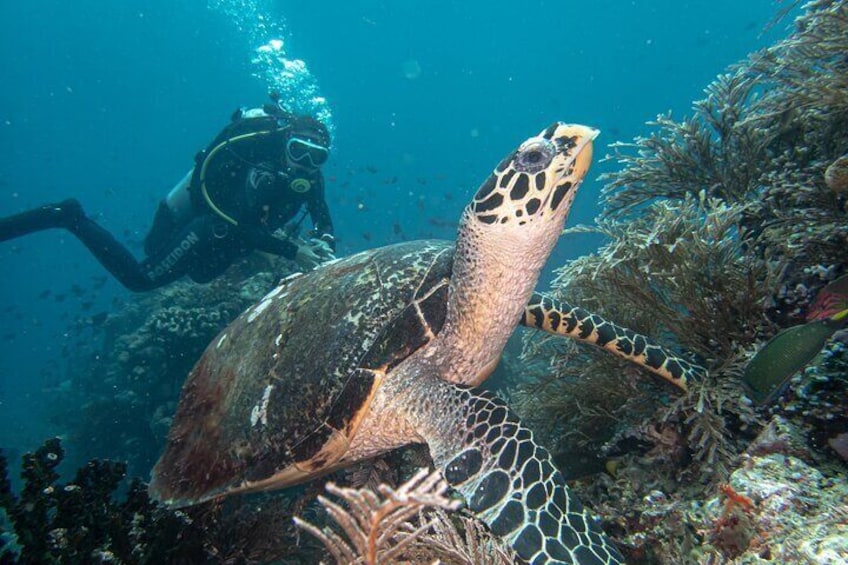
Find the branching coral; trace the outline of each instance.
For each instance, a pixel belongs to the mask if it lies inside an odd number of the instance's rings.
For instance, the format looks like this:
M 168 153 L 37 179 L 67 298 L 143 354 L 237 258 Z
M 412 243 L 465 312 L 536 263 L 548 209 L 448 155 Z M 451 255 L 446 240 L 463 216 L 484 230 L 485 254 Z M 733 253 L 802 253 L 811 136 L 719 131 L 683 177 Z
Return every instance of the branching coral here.
M 632 143 L 615 144 L 614 158 L 623 165 L 622 169 L 606 176 L 606 215 L 620 217 L 657 198 L 681 199 L 685 195 L 707 191 L 708 196 L 722 198 L 728 202 L 755 201 L 761 188 L 770 184 L 763 181 L 763 175 L 802 169 L 818 172 L 817 185 L 822 186 L 824 169 L 848 150 L 848 63 L 843 55 L 848 49 L 848 6 L 839 1 L 821 0 L 807 4 L 805 14 L 797 20 L 795 34 L 773 46 L 751 55 L 747 61 L 732 68 L 729 73 L 718 77 L 706 90 L 707 98 L 695 103 L 693 116 L 680 122 L 663 115 L 650 125 L 657 131 Z
M 472 517 L 459 516 L 459 527 L 448 513 L 440 509 L 435 509 L 432 513 L 421 517 L 420 521 L 429 520 L 433 527 L 414 542 L 407 552 L 411 563 L 447 563 L 459 565 L 513 565 L 516 561 L 516 557 L 510 548 L 506 547 L 501 540 L 490 533 L 480 521 Z
M 412 525 L 411 519 L 425 508 L 437 508 L 456 509 L 461 502 L 448 498 L 447 493 L 449 487 L 439 473 L 430 473 L 423 469 L 396 490 L 384 484 L 379 486 L 379 494 L 367 489 L 355 489 L 339 487 L 331 483 L 326 486 L 328 492 L 343 499 L 349 509 L 322 496 L 319 500 L 335 523 L 340 527 L 347 539 L 330 528 L 321 529 L 299 518 L 295 518 L 296 525 L 314 535 L 326 546 L 338 563 L 375 565 L 397 562 L 409 545 L 432 526 L 428 521 L 420 525 Z
M 656 201 L 628 223 L 603 218 L 596 229 L 610 240 L 597 254 L 582 257 L 558 270 L 553 293 L 593 309 L 610 319 L 624 321 L 629 327 L 700 355 L 716 376 L 745 356 L 766 323 L 767 293 L 755 289 L 775 276 L 741 241 L 739 221 L 745 210 L 744 204 L 729 205 L 701 194 L 699 198 L 684 196 L 681 201 Z M 526 340 L 525 359 L 531 359 L 543 342 L 553 360 L 551 366 L 528 371 L 533 377 L 515 387 L 514 398 L 524 416 L 551 440 L 561 454 L 584 450 L 599 451 L 599 444 L 630 427 L 642 428 L 641 421 L 659 414 L 679 428 L 676 433 L 692 440 L 691 448 L 705 470 L 719 463 L 718 455 L 729 455 L 728 430 L 709 407 L 732 405 L 731 412 L 748 414 L 747 408 L 740 404 L 741 389 L 737 386 L 732 392 L 716 385 L 712 378 L 706 383 L 696 383 L 683 404 L 670 404 L 676 416 L 666 415 L 667 394 L 658 396 L 636 378 L 624 378 L 633 371 L 618 362 L 529 334 Z M 573 464 L 576 457 L 559 457 Z
M 462 502 L 450 498 L 448 494 L 449 487 L 439 473 L 421 469 L 396 490 L 384 484 L 379 485 L 376 492 L 367 488 L 358 489 L 339 487 L 332 483 L 326 486 L 328 492 L 342 499 L 344 506 L 319 495 L 319 501 L 343 535 L 331 527 L 320 528 L 300 518 L 295 518 L 295 524 L 319 539 L 340 564 L 362 564 L 373 565 L 403 562 L 415 563 L 438 562 L 442 559 L 449 563 L 473 565 L 480 564 L 503 565 L 514 562 L 513 553 L 485 530 L 481 523 L 472 518 L 462 517 L 462 534 L 443 510 L 457 510 Z
M 622 320 L 641 331 L 661 337 L 669 331 L 683 347 L 710 361 L 711 365 L 732 356 L 739 348 L 752 342 L 762 323 L 770 289 L 759 292 L 755 285 L 768 283 L 773 276 L 767 265 L 748 249 L 744 241 L 744 231 L 739 222 L 745 211 L 745 204 L 728 204 L 718 199 L 708 199 L 702 191 L 697 197 L 686 195 L 680 201 L 668 200 L 657 201 L 627 223 L 602 218 L 596 228 L 576 228 L 571 231 L 598 231 L 610 240 L 595 254 L 582 257 L 559 269 L 553 285 L 557 294 L 597 310 L 610 310 L 610 318 Z
M 716 79 L 689 117 L 679 122 L 664 114 L 651 124 L 653 133 L 626 144 L 615 144 L 612 156 L 622 168 L 605 176 L 605 207 L 596 227 L 571 230 L 600 232 L 607 239 L 602 249 L 559 269 L 552 293 L 660 341 L 695 353 L 711 373 L 681 398 L 626 377 L 629 369 L 589 353 L 533 334 L 525 337 L 524 355 L 530 377 L 513 390 L 513 404 L 525 420 L 550 437 L 561 453 L 574 452 L 575 444 L 618 459 L 634 484 L 614 486 L 609 497 L 628 492 L 637 500 L 651 488 L 699 488 L 725 479 L 734 459 L 758 430 L 757 414 L 743 394 L 742 371 L 753 352 L 780 329 L 800 322 L 818 289 L 844 272 L 848 263 L 848 194 L 827 187 L 825 171 L 848 151 L 848 3 L 824 0 L 807 3 L 793 33 L 785 40 L 755 54 Z M 828 369 L 827 381 L 839 378 Z M 840 430 L 828 429 L 831 438 Z
M 605 175 L 606 216 L 620 217 L 657 198 L 682 199 L 687 195 L 697 195 L 703 192 L 712 198 L 717 197 L 732 203 L 744 201 L 750 192 L 756 190 L 761 172 L 761 163 L 765 160 L 768 139 L 755 124 L 743 121 L 745 115 L 744 104 L 752 98 L 755 81 L 743 73 L 721 75 L 708 87 L 706 100 L 695 103 L 695 115 L 678 123 L 668 115 L 662 115 L 648 125 L 656 129 L 650 136 L 638 138 L 634 143 L 615 143 L 612 157 L 622 166 L 619 171 Z
M 662 198 L 676 200 L 703 192 L 728 204 L 745 203 L 746 209 L 738 224 L 746 229 L 744 238 L 774 270 L 786 268 L 785 277 L 803 283 L 800 294 L 787 287 L 773 314 L 784 324 L 793 316 L 783 311 L 803 308 L 809 286 L 821 286 L 844 270 L 848 237 L 845 194 L 826 188 L 826 171 L 848 151 L 848 62 L 843 55 L 848 49 L 848 6 L 843 2 L 821 1 L 808 3 L 806 13 L 796 21 L 797 32 L 789 38 L 755 54 L 707 87 L 707 98 L 694 104 L 694 115 L 679 123 L 664 115 L 654 121 L 655 132 L 630 144 L 615 144 L 614 156 L 624 167 L 605 176 L 606 217 L 622 221 L 629 215 L 638 215 L 649 202 Z

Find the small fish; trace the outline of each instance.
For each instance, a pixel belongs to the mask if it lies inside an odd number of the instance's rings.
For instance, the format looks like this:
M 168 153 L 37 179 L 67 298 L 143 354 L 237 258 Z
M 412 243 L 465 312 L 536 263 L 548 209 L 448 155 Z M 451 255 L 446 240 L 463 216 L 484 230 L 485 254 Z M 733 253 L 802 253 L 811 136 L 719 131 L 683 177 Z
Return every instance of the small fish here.
M 45 299 L 49 297 L 52 293 L 51 289 L 47 289 L 38 294 L 38 298 L 41 299 Z
M 108 317 L 108 312 L 101 312 L 91 316 L 89 319 L 92 326 L 98 327 L 102 325 L 106 321 Z
M 367 165 L 366 167 L 365 165 L 365 170 L 370 173 L 375 174 L 378 172 L 378 168 L 372 165 Z
M 435 217 L 431 217 L 427 219 L 429 224 L 437 227 L 448 228 L 452 228 L 456 226 L 458 222 L 451 220 L 445 220 Z
M 366 241 L 371 241 L 372 237 L 372 234 L 369 232 L 363 232 L 362 234 L 362 238 Z
M 747 366 L 743 375 L 743 381 L 747 386 L 750 398 L 759 404 L 769 404 L 782 393 L 792 376 L 806 366 L 820 351 L 829 338 L 837 331 L 845 326 L 848 321 L 848 308 L 835 316 L 784 329 L 774 336 L 756 353 Z

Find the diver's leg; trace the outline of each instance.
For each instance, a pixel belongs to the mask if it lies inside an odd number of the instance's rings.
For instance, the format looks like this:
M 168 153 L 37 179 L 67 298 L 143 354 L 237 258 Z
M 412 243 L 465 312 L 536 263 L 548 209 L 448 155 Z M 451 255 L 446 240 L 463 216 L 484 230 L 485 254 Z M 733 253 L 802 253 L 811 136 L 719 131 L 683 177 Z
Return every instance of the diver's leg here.
M 165 238 L 160 233 L 152 234 L 159 244 L 159 251 L 140 263 L 131 253 L 106 230 L 87 216 L 78 201 L 71 199 L 59 203 L 46 205 L 20 214 L 0 219 L 0 242 L 47 229 L 64 228 L 76 236 L 103 266 L 108 271 L 127 289 L 137 292 L 152 290 L 174 281 L 189 273 L 194 267 L 221 262 L 220 258 L 210 257 L 210 242 L 216 239 L 214 219 L 203 216 L 194 219 L 186 226 Z M 229 260 L 207 278 L 215 277 L 229 264 Z M 160 222 L 153 228 L 164 229 L 166 223 Z
M 64 228 L 76 236 L 105 268 L 123 285 L 132 291 L 146 291 L 160 286 L 147 276 L 136 258 L 106 230 L 87 217 L 80 203 L 73 198 L 59 203 L 45 205 L 38 208 L 15 215 L 0 219 L 0 242 L 19 237 L 39 231 L 56 228 Z
M 155 254 L 149 256 L 139 263 L 126 248 L 122 245 L 108 232 L 89 218 L 83 216 L 79 221 L 69 228 L 114 277 L 130 290 L 138 292 L 155 289 L 175 281 L 192 272 L 198 265 L 215 264 L 218 259 L 212 255 L 213 250 L 210 243 L 215 239 L 214 228 L 214 219 L 206 216 L 196 218 L 171 236 L 159 249 Z
M 567 337 L 602 348 L 655 374 L 685 391 L 689 383 L 703 379 L 707 372 L 705 368 L 695 363 L 690 362 L 658 344 L 650 338 L 606 320 L 598 315 L 583 309 L 535 292 L 527 304 L 521 324 L 525 326 L 535 328 L 551 334 Z
M 16 238 L 39 231 L 55 228 L 66 228 L 78 217 L 83 214 L 81 206 L 77 200 L 71 199 L 59 203 L 49 204 L 24 212 L 0 219 L 0 242 Z
M 124 286 L 131 291 L 138 292 L 151 290 L 163 284 L 153 280 L 148 276 L 142 266 L 127 248 L 119 242 L 106 230 L 84 214 L 80 208 L 80 213 L 66 228 L 79 239 L 101 264 L 108 271 Z

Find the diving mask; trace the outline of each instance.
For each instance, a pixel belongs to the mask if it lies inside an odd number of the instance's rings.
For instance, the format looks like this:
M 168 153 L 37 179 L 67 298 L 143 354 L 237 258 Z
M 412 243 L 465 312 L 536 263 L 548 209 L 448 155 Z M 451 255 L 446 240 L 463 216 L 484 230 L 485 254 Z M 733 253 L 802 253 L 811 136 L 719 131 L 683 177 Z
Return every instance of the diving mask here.
M 325 147 L 307 139 L 297 137 L 293 137 L 286 142 L 286 154 L 288 159 L 293 163 L 304 167 L 316 169 L 325 163 L 329 156 L 329 150 Z

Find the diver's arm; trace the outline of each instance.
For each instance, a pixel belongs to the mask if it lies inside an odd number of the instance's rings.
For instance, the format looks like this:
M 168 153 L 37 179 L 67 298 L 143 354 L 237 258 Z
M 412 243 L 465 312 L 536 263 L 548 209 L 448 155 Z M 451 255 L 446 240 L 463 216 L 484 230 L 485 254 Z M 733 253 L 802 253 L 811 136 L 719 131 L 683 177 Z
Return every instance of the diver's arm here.
M 247 244 L 256 250 L 280 256 L 293 261 L 296 258 L 298 250 L 298 245 L 287 239 L 283 239 L 275 236 L 262 226 L 239 226 L 243 237 Z
M 315 181 L 310 192 L 310 197 L 307 201 L 307 206 L 309 213 L 314 225 L 315 232 L 318 237 L 329 244 L 333 251 L 335 251 L 334 229 L 325 196 L 325 187 L 323 174 L 319 171 Z

